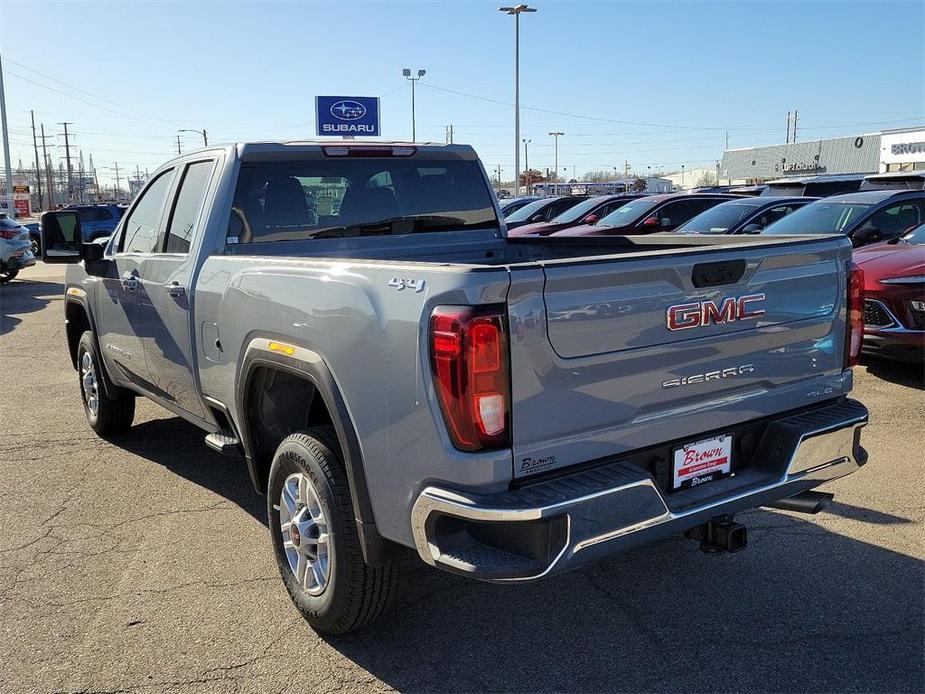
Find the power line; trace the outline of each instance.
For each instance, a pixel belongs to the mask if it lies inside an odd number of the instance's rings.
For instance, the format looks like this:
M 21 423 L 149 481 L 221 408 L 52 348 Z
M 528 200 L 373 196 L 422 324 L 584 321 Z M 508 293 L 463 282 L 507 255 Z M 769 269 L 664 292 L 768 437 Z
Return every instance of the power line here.
M 162 120 L 162 119 L 126 106 L 120 102 L 116 102 L 83 89 L 41 72 L 21 63 L 7 58 L 7 62 L 14 64 L 30 72 L 41 76 L 54 82 L 103 102 L 108 103 L 117 107 L 121 110 L 138 114 L 154 120 Z
M 134 120 L 145 123 L 151 127 L 170 129 L 165 126 L 159 125 L 134 116 L 119 112 L 105 106 L 88 101 L 84 99 L 17 74 L 7 70 L 5 74 L 12 76 L 40 87 L 94 107 L 114 114 L 126 119 Z

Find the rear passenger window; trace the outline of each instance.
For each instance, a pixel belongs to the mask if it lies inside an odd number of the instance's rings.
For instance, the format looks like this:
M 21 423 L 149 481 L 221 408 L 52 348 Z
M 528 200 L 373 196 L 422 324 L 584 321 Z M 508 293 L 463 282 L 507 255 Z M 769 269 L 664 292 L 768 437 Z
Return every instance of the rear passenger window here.
M 880 231 L 884 239 L 890 239 L 895 238 L 921 223 L 925 209 L 925 199 L 915 199 L 904 201 L 884 208 L 873 214 L 865 225 L 873 227 Z
M 788 215 L 794 211 L 793 207 L 789 205 L 785 205 L 783 206 L 775 207 L 765 211 L 759 218 L 753 221 L 753 223 L 757 223 L 764 227 L 766 227 Z
M 214 161 L 204 161 L 188 165 L 185 171 L 168 228 L 167 233 L 165 253 L 189 253 L 191 239 L 197 227 L 214 165 Z
M 125 223 L 123 235 L 119 248 L 119 252 L 130 253 L 149 253 L 157 251 L 158 235 L 167 197 L 173 176 L 173 169 L 161 173 L 143 192 Z

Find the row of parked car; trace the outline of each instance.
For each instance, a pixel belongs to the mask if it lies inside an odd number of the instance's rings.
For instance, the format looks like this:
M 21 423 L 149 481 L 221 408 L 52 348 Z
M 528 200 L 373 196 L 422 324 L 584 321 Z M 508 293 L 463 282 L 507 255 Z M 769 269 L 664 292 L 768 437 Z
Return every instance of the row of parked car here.
M 845 233 L 855 247 L 854 259 L 865 272 L 865 352 L 905 360 L 921 360 L 925 355 L 925 191 L 885 187 L 822 197 L 781 194 L 780 189 L 758 195 L 698 191 L 653 195 L 640 194 L 504 200 L 502 206 L 510 237 L 585 237 L 646 234 L 665 231 L 687 234 L 756 234 L 781 235 Z

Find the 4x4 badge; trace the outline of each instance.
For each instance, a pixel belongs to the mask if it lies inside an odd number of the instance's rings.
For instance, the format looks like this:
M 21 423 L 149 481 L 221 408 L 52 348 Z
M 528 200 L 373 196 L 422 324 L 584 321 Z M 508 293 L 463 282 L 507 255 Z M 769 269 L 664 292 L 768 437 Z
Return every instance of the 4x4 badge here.
M 423 291 L 425 284 L 425 280 L 402 278 L 393 278 L 388 281 L 388 286 L 398 289 L 400 291 L 406 288 L 414 289 L 416 293 Z

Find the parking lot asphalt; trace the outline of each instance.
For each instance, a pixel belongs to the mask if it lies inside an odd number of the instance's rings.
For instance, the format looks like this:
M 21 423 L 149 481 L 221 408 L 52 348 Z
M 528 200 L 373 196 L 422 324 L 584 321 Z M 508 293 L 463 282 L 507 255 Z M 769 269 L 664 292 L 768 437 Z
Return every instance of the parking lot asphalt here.
M 198 429 L 146 400 L 139 400 L 134 429 L 110 442 L 97 438 L 86 424 L 64 339 L 62 268 L 39 265 L 0 289 L 0 630 L 0 692 L 311 691 L 401 690 L 408 691 L 924 691 L 923 667 L 925 411 L 922 369 L 872 361 L 856 370 L 856 395 L 872 412 L 863 440 L 871 460 L 859 473 L 827 486 L 837 501 L 816 517 L 760 509 L 736 517 L 750 527 L 750 547 L 735 555 L 707 556 L 681 537 L 538 583 L 516 586 L 483 585 L 430 569 L 415 558 L 407 559 L 402 587 L 391 612 L 365 631 L 341 639 L 320 638 L 292 608 L 273 561 L 264 514 L 264 499 L 254 493 L 242 463 L 210 451 Z

